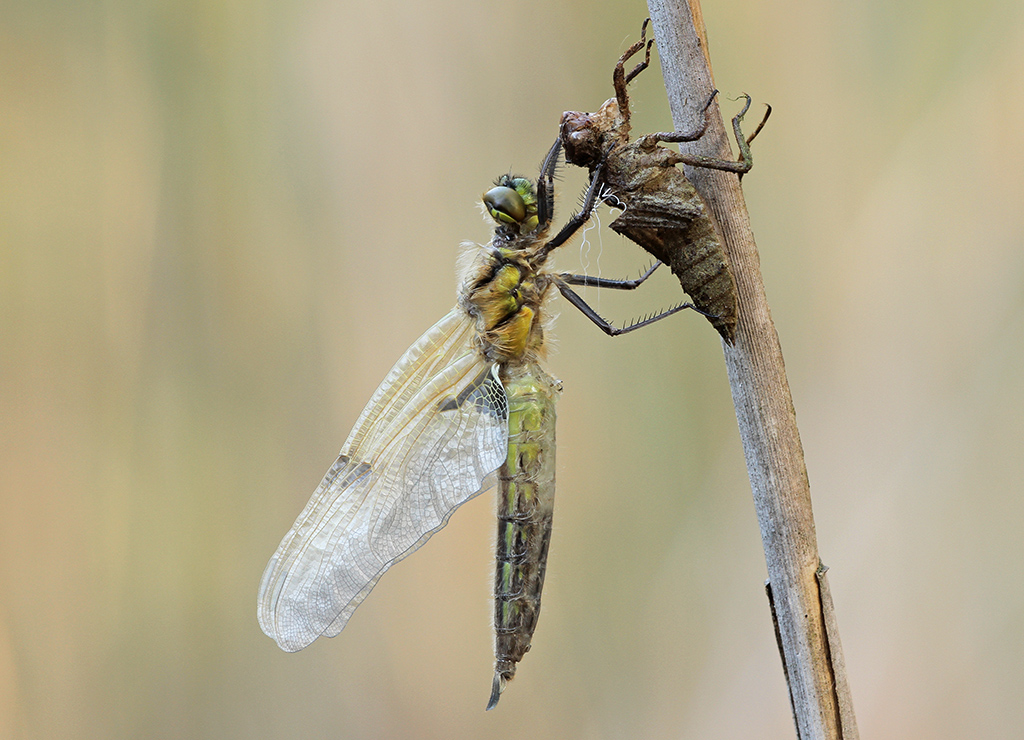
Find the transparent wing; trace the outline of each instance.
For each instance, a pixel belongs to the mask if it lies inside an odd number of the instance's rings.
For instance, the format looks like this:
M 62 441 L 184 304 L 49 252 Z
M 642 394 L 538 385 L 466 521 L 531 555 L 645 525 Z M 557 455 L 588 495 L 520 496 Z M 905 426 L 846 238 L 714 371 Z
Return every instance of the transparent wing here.
M 365 407 L 339 456 L 269 562 L 260 584 L 258 614 L 261 629 L 287 651 L 300 650 L 321 635 L 338 635 L 358 605 L 390 566 L 413 552 L 446 523 L 455 508 L 492 485 L 493 473 L 505 459 L 507 447 L 507 397 L 494 367 L 475 348 L 473 326 L 465 313 L 456 308 L 424 335 L 399 360 Z

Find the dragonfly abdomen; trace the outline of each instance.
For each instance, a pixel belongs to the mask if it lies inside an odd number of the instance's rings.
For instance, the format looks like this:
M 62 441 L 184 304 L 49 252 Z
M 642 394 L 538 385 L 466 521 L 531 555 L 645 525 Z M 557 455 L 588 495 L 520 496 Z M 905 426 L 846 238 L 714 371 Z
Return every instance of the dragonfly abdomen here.
M 495 584 L 495 675 L 488 709 L 495 706 L 506 683 L 514 676 L 517 664 L 529 649 L 538 618 L 552 524 L 555 474 L 555 402 L 559 386 L 535 362 L 502 369 L 502 378 L 509 403 L 509 439 L 507 459 L 499 471 L 498 525 Z

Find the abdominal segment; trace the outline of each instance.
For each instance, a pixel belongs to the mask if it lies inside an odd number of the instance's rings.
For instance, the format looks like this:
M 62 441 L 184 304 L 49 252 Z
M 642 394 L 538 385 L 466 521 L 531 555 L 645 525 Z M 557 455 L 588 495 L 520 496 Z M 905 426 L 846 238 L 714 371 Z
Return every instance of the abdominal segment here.
M 509 442 L 507 459 L 499 471 L 500 481 L 497 517 L 498 523 L 495 584 L 495 674 L 489 708 L 496 704 L 507 681 L 514 676 L 517 664 L 528 650 L 539 614 L 552 523 L 555 475 L 555 402 L 559 387 L 535 362 L 515 367 L 503 367 L 502 377 L 509 403 Z

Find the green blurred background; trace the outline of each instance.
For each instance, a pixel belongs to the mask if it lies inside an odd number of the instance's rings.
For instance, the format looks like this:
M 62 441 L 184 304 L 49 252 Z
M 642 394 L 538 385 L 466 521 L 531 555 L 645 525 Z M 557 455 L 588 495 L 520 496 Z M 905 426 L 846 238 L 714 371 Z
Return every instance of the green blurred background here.
M 406 3 L 311 0 L 1 0 L 0 30 L 0 738 L 719 738 L 794 737 L 763 588 L 764 564 L 718 338 L 703 320 L 689 314 L 611 341 L 572 310 L 563 311 L 548 368 L 566 384 L 560 404 L 558 505 L 543 615 L 532 650 L 495 712 L 483 713 L 490 685 L 491 495 L 473 500 L 421 551 L 389 573 L 340 636 L 289 656 L 258 630 L 255 588 L 267 559 L 336 454 L 359 410 L 399 354 L 454 303 L 457 245 L 488 238 L 476 202 L 498 173 L 535 173 L 564 109 L 594 110 L 610 93 L 611 66 L 647 14 L 642 2 Z M 1017 738 L 1024 723 L 1024 428 L 1024 6 L 1018 0 L 777 3 L 707 0 L 704 8 L 719 89 L 775 106 L 744 184 L 806 448 L 821 551 L 830 573 L 862 736 L 877 738 Z M 604 228 L 558 253 L 557 267 L 622 278 L 644 266 L 641 252 Z M 672 303 L 679 287 L 668 277 L 628 297 L 589 296 L 619 321 Z M 657 69 L 636 80 L 634 129 L 641 132 L 671 127 Z M 565 172 L 562 216 L 584 182 Z

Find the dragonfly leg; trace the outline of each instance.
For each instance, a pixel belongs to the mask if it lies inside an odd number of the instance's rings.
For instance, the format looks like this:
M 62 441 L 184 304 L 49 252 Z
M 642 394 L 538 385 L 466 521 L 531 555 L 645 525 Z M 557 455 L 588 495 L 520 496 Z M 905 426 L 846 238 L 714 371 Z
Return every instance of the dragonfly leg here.
M 538 224 L 542 228 L 550 222 L 553 216 L 554 206 L 554 195 L 553 180 L 562 144 L 560 135 L 549 150 L 542 163 L 537 183 L 536 193 L 538 201 Z
M 771 105 L 766 103 L 766 112 L 753 133 L 748 136 L 745 140 L 745 144 L 748 146 L 761 131 L 771 114 L 772 110 Z M 733 118 L 734 135 L 739 139 L 742 139 L 742 134 L 739 128 L 739 124 L 743 117 L 739 115 Z M 737 144 L 742 148 L 744 144 Z
M 581 285 L 585 287 L 591 287 L 628 290 L 635 289 L 650 277 L 657 268 L 663 264 L 660 260 L 654 262 L 640 277 L 632 280 L 620 280 L 565 273 L 559 275 L 565 282 L 571 285 Z
M 559 276 L 555 276 L 555 283 L 562 295 L 596 325 L 609 336 L 617 336 L 631 332 L 686 309 L 691 309 L 705 316 L 710 315 L 690 303 L 683 303 L 666 310 L 650 316 L 621 328 L 617 327 L 602 317 L 577 293 Z
M 627 49 L 620 58 L 613 71 L 613 83 L 620 114 L 624 120 L 624 126 L 629 127 L 630 111 L 627 86 L 637 75 L 649 66 L 650 58 L 650 53 L 654 40 L 646 41 L 646 33 L 650 22 L 649 18 L 644 21 L 641 31 L 641 38 Z M 640 62 L 627 74 L 624 69 L 625 63 L 646 45 L 644 60 Z
M 697 155 L 686 155 L 673 152 L 669 160 L 671 164 L 682 164 L 737 173 L 741 177 L 752 168 L 752 157 L 749 145 L 760 132 L 771 114 L 772 110 L 770 105 L 766 105 L 766 111 L 760 123 L 749 137 L 744 137 L 741 128 L 742 121 L 751 104 L 751 99 L 749 95 L 744 94 L 746 102 L 743 108 L 732 120 L 733 132 L 740 154 L 739 159 L 735 161 Z M 714 92 L 705 107 L 705 121 L 699 135 L 695 137 L 691 134 L 677 132 L 657 133 L 647 135 L 641 138 L 645 146 L 655 146 L 660 142 L 670 142 L 694 141 L 702 135 L 707 124 L 707 109 L 714 97 Z
M 708 123 L 708 111 L 719 91 L 717 89 L 712 91 L 702 110 L 703 118 L 702 123 L 693 132 L 663 132 L 648 134 L 639 139 L 645 148 L 652 148 L 662 142 L 674 143 L 695 141 L 699 139 L 705 134 Z M 747 105 L 749 106 L 749 97 Z
M 572 216 L 556 235 L 549 240 L 538 252 L 538 257 L 543 259 L 553 250 L 568 241 L 589 219 L 598 200 L 598 194 L 604 183 L 603 177 L 607 156 L 606 151 L 594 171 L 580 211 Z M 561 142 L 556 142 L 556 147 Z

